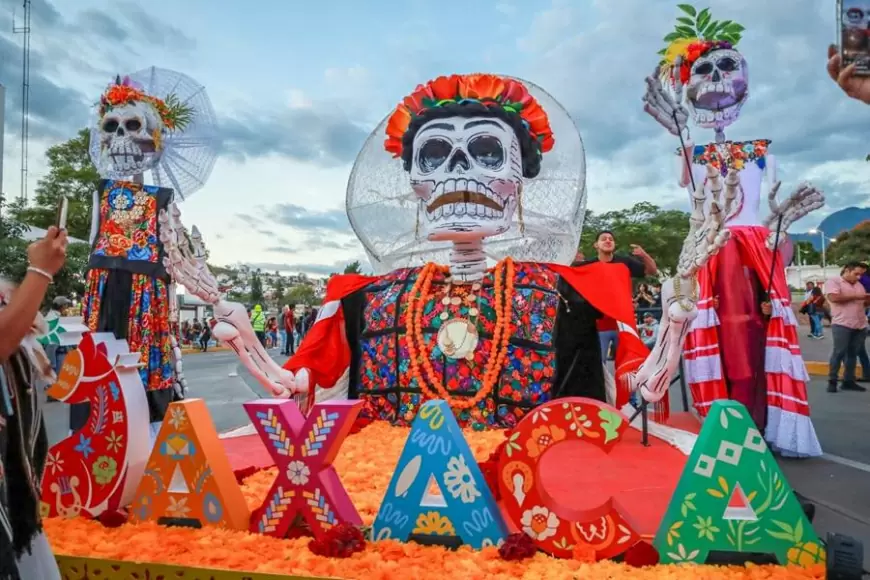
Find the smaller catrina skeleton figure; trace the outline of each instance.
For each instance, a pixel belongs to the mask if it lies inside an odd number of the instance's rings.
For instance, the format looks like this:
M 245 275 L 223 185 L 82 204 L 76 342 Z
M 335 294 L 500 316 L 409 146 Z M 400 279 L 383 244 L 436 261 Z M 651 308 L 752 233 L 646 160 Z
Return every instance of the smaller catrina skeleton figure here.
M 92 332 L 108 332 L 128 341 L 131 351 L 140 353 L 143 366 L 139 372 L 147 392 L 153 431 L 159 426 L 170 401 L 183 397 L 186 384 L 182 372 L 181 353 L 173 328 L 177 321 L 174 287 L 163 263 L 165 252 L 160 239 L 158 213 L 176 199 L 183 199 L 203 185 L 213 166 L 216 148 L 213 111 L 203 88 L 187 76 L 153 67 L 123 78 L 117 77 L 101 95 L 91 129 L 90 155 L 103 180 L 94 195 L 91 235 L 92 248 L 83 307 L 84 321 Z M 88 418 L 88 404 L 72 406 L 71 429 L 79 429 Z M 144 174 L 149 171 L 155 185 L 144 185 Z
M 787 455 L 816 456 L 822 452 L 810 419 L 806 391 L 807 372 L 800 353 L 797 324 L 783 270 L 788 260 L 785 230 L 793 223 L 824 204 L 824 195 L 810 184 L 802 184 L 784 203 L 777 203 L 778 183 L 774 156 L 768 154 L 769 139 L 735 142 L 726 140 L 724 129 L 736 121 L 749 95 L 748 63 L 736 48 L 743 27 L 736 23 L 712 21 L 708 8 L 700 11 L 684 4 L 680 25 L 664 39 L 670 44 L 659 53 L 664 56 L 655 74 L 646 79 L 645 111 L 680 141 L 680 186 L 688 188 L 694 204 L 696 190 L 710 190 L 706 175 L 711 166 L 721 173 L 736 195 L 725 221 L 732 239 L 699 273 L 700 288 L 699 315 L 693 323 L 684 347 L 685 369 L 697 412 L 704 417 L 715 399 L 731 398 L 745 404 L 773 448 Z M 715 130 L 715 142 L 696 146 L 689 140 L 687 123 L 690 115 L 699 127 Z M 766 173 L 771 185 L 767 196 L 771 212 L 763 221 L 759 217 L 762 184 Z M 693 18 L 694 30 L 684 22 Z

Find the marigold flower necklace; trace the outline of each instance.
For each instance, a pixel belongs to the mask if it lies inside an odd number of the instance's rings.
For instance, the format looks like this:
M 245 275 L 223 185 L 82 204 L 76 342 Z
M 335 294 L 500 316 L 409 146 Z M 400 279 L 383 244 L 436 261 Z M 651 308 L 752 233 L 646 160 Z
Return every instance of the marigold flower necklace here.
M 512 258 L 507 258 L 495 266 L 493 292 L 496 316 L 496 324 L 480 388 L 474 396 L 456 399 L 443 387 L 442 382 L 432 365 L 423 334 L 423 313 L 429 299 L 432 282 L 437 272 L 448 273 L 447 267 L 429 263 L 422 269 L 411 291 L 405 319 L 410 361 L 410 372 L 426 396 L 431 399 L 443 399 L 455 410 L 464 410 L 475 406 L 490 394 L 500 377 L 511 334 L 511 319 L 513 299 L 515 267 Z M 464 326 L 462 333 L 445 331 L 445 337 L 439 342 L 439 346 L 452 351 L 454 355 L 468 350 L 468 342 L 473 341 L 476 347 L 479 337 L 476 325 L 467 319 L 450 320 Z M 475 319 L 479 316 L 479 307 L 469 308 L 469 316 Z M 449 287 L 446 297 L 451 305 L 457 305 L 449 294 Z M 457 334 L 462 334 L 463 339 L 460 345 L 456 346 Z M 472 288 L 472 293 L 481 290 Z

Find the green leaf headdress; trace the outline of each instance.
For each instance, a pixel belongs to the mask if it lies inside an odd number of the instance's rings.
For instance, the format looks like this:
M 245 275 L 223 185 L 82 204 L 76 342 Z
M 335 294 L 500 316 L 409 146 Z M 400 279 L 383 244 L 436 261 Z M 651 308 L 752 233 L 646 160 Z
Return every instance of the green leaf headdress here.
M 720 21 L 712 19 L 709 7 L 699 11 L 693 6 L 688 4 L 679 4 L 678 7 L 682 13 L 677 19 L 674 30 L 663 38 L 668 45 L 657 53 L 663 57 L 661 61 L 662 81 L 675 82 L 678 77 L 683 84 L 688 82 L 692 65 L 698 58 L 712 50 L 723 48 L 735 48 L 741 38 L 741 33 L 745 30 L 743 26 L 730 20 Z

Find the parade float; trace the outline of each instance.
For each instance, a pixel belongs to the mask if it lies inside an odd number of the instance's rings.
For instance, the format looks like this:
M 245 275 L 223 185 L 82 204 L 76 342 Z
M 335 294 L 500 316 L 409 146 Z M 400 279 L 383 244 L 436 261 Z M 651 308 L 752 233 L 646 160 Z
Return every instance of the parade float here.
M 219 436 L 202 399 L 171 402 L 147 461 L 134 464 L 124 442 L 147 438 L 147 420 L 134 428 L 123 375 L 131 376 L 129 358 L 104 336 L 85 334 L 79 354 L 66 360 L 54 396 L 66 401 L 92 400 L 89 423 L 46 464 L 60 493 L 42 492 L 46 530 L 65 578 L 630 578 L 823 578 L 826 552 L 746 408 L 737 401 L 715 401 L 702 425 L 691 414 L 671 412 L 666 398 L 689 325 L 697 315 L 697 273 L 729 240 L 723 221 L 736 194 L 729 176 L 708 169 L 711 191 L 696 190 L 690 226 L 675 277 L 664 284 L 662 332 L 650 353 L 636 337 L 628 274 L 619 264 L 567 267 L 576 249 L 585 207 L 584 154 L 579 132 L 567 113 L 543 90 L 525 81 L 491 75 L 452 75 L 421 85 L 374 131 L 357 159 L 347 190 L 348 215 L 378 274 L 334 276 L 318 320 L 295 356 L 282 369 L 262 352 L 241 305 L 220 300 L 199 232 L 186 233 L 175 205 L 160 213 L 159 232 L 171 278 L 213 305 L 221 337 L 274 398 L 244 403 L 251 425 Z M 103 508 L 49 515 L 53 503 L 70 499 L 64 469 L 88 468 L 91 504 L 110 496 Z M 616 319 L 622 332 L 613 377 L 601 358 L 594 322 L 603 314 Z M 727 561 L 767 561 L 772 565 L 709 567 Z

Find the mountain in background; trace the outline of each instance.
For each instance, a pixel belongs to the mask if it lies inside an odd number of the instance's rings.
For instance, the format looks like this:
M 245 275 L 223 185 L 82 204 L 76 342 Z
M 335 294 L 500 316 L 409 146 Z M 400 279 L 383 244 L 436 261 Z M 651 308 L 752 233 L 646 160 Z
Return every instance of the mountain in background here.
M 841 233 L 853 228 L 863 221 L 870 220 L 870 208 L 849 207 L 833 213 L 827 217 L 819 224 L 818 229 L 825 233 L 828 238 L 835 238 Z M 789 235 L 794 242 L 803 241 L 810 242 L 817 251 L 821 251 L 821 236 L 817 233 L 789 233 Z

